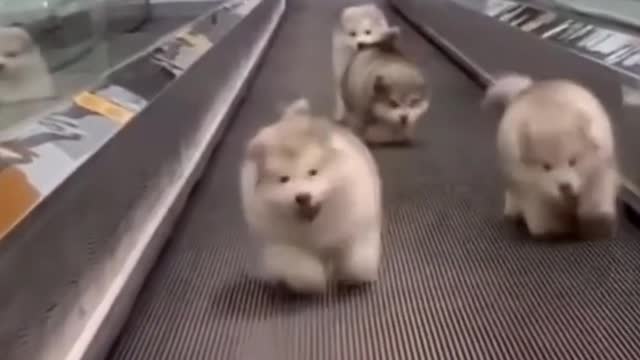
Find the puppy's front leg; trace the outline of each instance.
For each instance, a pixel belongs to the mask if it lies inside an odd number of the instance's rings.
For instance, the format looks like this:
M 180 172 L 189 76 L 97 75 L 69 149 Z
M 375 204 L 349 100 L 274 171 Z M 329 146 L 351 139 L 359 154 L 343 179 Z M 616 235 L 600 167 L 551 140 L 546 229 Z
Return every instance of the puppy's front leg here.
M 269 244 L 265 246 L 263 254 L 263 263 L 267 278 L 276 281 L 282 281 L 287 287 L 296 292 L 303 293 L 320 293 L 326 291 L 328 284 L 328 275 L 325 267 L 321 260 L 315 256 L 299 248 L 283 244 Z
M 397 142 L 409 144 L 415 144 L 416 134 L 415 124 L 414 124 L 401 129 L 397 137 Z
M 366 142 L 372 145 L 378 145 L 391 143 L 398 140 L 393 132 L 386 126 L 382 124 L 372 124 L 365 127 L 363 137 Z
M 615 230 L 616 216 L 616 199 L 619 187 L 619 178 L 616 170 L 610 166 L 601 170 L 594 176 L 593 180 L 585 190 L 580 195 L 578 207 L 578 216 L 580 224 L 580 228 L 583 235 L 588 238 L 607 238 L 612 236 Z
M 351 239 L 344 248 L 339 256 L 338 263 L 338 276 L 339 280 L 352 284 L 373 282 L 378 279 L 381 254 L 381 230 L 379 224 L 374 224 L 363 234 L 359 234 L 357 238 Z
M 530 195 L 523 199 L 521 203 L 524 220 L 531 235 L 535 237 L 544 238 L 552 238 L 570 233 L 572 229 L 570 224 L 565 217 L 556 210 L 553 205 L 542 199 L 537 196 Z
M 505 192 L 504 199 L 504 215 L 507 219 L 514 220 L 518 219 L 522 214 L 522 212 L 516 192 L 512 189 L 508 188 Z

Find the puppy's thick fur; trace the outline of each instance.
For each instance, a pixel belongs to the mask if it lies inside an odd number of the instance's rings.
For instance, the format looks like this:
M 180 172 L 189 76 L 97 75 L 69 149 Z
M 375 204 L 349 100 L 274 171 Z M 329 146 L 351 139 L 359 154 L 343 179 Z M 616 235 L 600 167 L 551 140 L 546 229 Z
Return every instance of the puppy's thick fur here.
M 54 96 L 54 86 L 46 64 L 37 46 L 27 32 L 17 27 L 0 27 L 0 103 L 13 103 L 21 101 L 48 98 Z
M 244 214 L 252 236 L 257 239 L 261 249 L 261 270 L 267 280 L 283 283 L 293 291 L 305 293 L 324 292 L 333 281 L 356 283 L 371 282 L 377 279 L 381 253 L 381 184 L 376 163 L 366 146 L 348 130 L 334 124 L 330 120 L 312 115 L 306 99 L 299 99 L 287 107 L 280 120 L 260 130 L 248 144 L 241 170 L 241 195 Z
M 616 197 L 619 185 L 614 137 L 608 115 L 598 99 L 586 88 L 567 80 L 549 80 L 534 82 L 531 78 L 517 74 L 508 74 L 498 79 L 488 91 L 486 99 L 487 104 L 501 104 L 504 110 L 497 134 L 497 145 L 499 156 L 507 181 L 504 212 L 506 216 L 514 218 L 522 217 L 531 235 L 545 237 L 572 234 L 578 229 L 586 236 L 608 237 L 613 233 L 616 216 Z
M 365 4 L 363 5 L 346 7 L 341 11 L 339 19 L 333 31 L 333 49 L 332 55 L 336 97 L 335 102 L 335 107 L 334 118 L 340 122 L 344 116 L 344 105 L 341 93 L 341 86 L 342 76 L 350 59 L 359 47 L 379 41 L 384 33 L 388 30 L 389 26 L 383 11 L 374 4 Z
M 429 108 L 430 96 L 425 79 L 419 68 L 398 49 L 396 43 L 399 32 L 399 28 L 391 27 L 380 41 L 366 46 L 355 54 L 348 65 L 342 80 L 342 93 L 346 110 L 345 124 L 370 144 L 410 143 L 414 139 L 416 125 Z

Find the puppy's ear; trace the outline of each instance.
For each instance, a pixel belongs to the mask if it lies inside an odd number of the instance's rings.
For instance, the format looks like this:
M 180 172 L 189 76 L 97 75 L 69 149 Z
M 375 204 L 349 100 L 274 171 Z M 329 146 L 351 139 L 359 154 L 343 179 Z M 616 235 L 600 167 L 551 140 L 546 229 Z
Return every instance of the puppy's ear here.
M 291 131 L 304 131 L 304 129 L 308 127 L 310 122 L 313 118 L 308 100 L 305 98 L 299 98 L 285 107 L 281 116 L 279 122 L 288 124 L 286 127 Z
M 266 154 L 269 143 L 268 140 L 269 138 L 268 129 L 262 129 L 247 143 L 246 150 L 246 158 L 258 164 L 263 164 L 266 157 Z
M 332 122 L 328 118 L 322 117 L 317 117 L 312 119 L 310 123 L 310 128 L 311 132 L 316 139 L 320 140 L 321 143 L 326 143 L 330 141 L 330 136 L 332 129 Z
M 386 30 L 385 35 L 385 36 L 387 39 L 394 40 L 398 38 L 401 32 L 400 28 L 397 26 L 391 26 Z
M 349 20 L 357 15 L 358 8 L 355 6 L 347 6 L 349 7 L 345 7 L 338 10 L 339 12 L 339 16 L 340 20 L 343 25 L 350 21 Z
M 400 33 L 399 27 L 395 26 L 391 26 L 384 31 L 381 35 L 380 41 L 376 42 L 378 47 L 386 51 L 394 52 L 398 50 L 397 45 L 397 41 L 399 37 Z
M 593 151 L 597 151 L 600 146 L 593 132 L 592 125 L 591 121 L 583 121 L 580 123 L 579 134 L 580 138 L 586 146 L 588 150 Z
M 16 40 L 19 45 L 20 52 L 25 52 L 31 50 L 33 46 L 33 41 L 31 37 L 27 31 L 22 28 L 17 26 L 9 27 L 3 30 L 9 33 L 12 38 Z
M 388 87 L 383 76 L 381 75 L 377 75 L 374 81 L 373 89 L 376 96 L 385 96 L 388 92 Z
M 284 111 L 287 114 L 305 115 L 309 115 L 311 111 L 310 106 L 308 99 L 304 98 L 299 98 L 286 107 Z

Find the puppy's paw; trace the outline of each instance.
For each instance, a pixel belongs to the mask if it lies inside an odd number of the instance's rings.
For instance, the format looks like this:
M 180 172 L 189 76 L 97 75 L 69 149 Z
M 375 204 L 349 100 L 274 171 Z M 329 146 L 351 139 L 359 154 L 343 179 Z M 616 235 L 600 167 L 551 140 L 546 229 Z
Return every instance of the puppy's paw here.
M 339 268 L 338 280 L 343 283 L 353 285 L 358 284 L 369 283 L 377 281 L 379 276 L 380 258 L 380 236 L 379 232 L 373 231 L 365 238 L 357 240 L 344 250 Z
M 579 220 L 580 232 L 582 238 L 595 240 L 600 239 L 607 239 L 613 237 L 616 227 L 616 219 L 615 214 L 607 213 L 586 213 L 581 215 Z
M 403 129 L 400 133 L 398 137 L 398 140 L 405 144 L 410 146 L 415 144 L 417 140 L 415 125 L 411 125 Z
M 391 131 L 385 126 L 377 124 L 367 126 L 363 129 L 362 136 L 365 142 L 369 145 L 376 146 L 387 145 L 396 141 L 396 137 L 393 131 Z
M 524 218 L 525 223 L 529 232 L 532 237 L 542 240 L 558 240 L 563 239 L 570 235 L 575 234 L 575 228 L 571 222 L 563 218 L 554 219 L 550 218 L 543 219 L 529 216 Z
M 391 140 L 386 144 L 392 146 L 405 147 L 409 147 L 413 146 L 417 144 L 416 137 L 411 134 L 398 134 Z
M 509 191 L 505 193 L 503 214 L 505 218 L 511 221 L 515 221 L 521 218 L 522 215 L 519 207 L 516 201 L 513 197 Z
M 288 246 L 279 245 L 269 247 L 265 250 L 264 257 L 264 268 L 268 279 L 282 284 L 295 293 L 310 294 L 317 294 L 325 292 L 328 287 L 328 277 L 326 269 L 323 263 L 316 257 L 301 250 Z

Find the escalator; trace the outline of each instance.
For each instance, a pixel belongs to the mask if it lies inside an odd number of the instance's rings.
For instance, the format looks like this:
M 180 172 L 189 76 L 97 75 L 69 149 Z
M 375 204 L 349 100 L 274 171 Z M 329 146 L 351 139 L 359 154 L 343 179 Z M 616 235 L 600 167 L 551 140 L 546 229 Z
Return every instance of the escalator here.
M 331 27 L 343 1 L 288 1 L 287 11 L 244 102 L 239 107 L 166 246 L 146 280 L 128 320 L 107 357 L 115 360 L 160 359 L 332 359 L 631 359 L 640 357 L 640 245 L 637 229 L 623 219 L 615 239 L 608 241 L 553 243 L 534 241 L 501 218 L 502 198 L 494 145 L 497 117 L 479 107 L 483 90 L 451 61 L 387 8 L 389 19 L 403 29 L 402 48 L 419 63 L 435 90 L 431 109 L 419 129 L 418 144 L 411 148 L 388 148 L 374 151 L 383 181 L 386 222 L 383 232 L 384 256 L 380 282 L 364 288 L 333 292 L 318 298 L 290 297 L 274 291 L 248 276 L 252 259 L 238 200 L 238 168 L 246 140 L 274 118 L 278 106 L 303 95 L 309 98 L 315 111 L 329 114 L 332 106 L 330 48 Z

